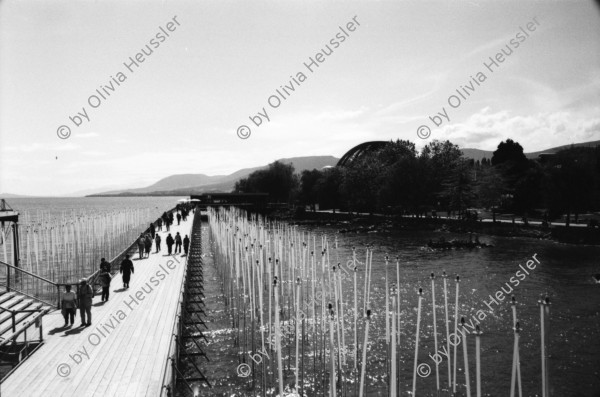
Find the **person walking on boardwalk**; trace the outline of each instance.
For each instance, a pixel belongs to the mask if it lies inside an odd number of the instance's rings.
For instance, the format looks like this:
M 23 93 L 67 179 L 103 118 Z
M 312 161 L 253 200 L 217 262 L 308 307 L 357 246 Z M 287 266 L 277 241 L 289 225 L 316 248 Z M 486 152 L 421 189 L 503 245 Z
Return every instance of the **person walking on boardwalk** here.
M 178 224 L 179 226 L 182 218 L 182 215 L 178 212 L 176 217 L 177 219 Z
M 153 239 L 148 232 L 145 236 L 144 243 L 146 256 L 149 257 L 150 255 L 152 244 Z
M 109 293 L 110 285 L 112 278 L 110 273 L 108 272 L 103 272 L 99 274 L 98 279 L 99 277 L 99 282 L 102 288 L 102 293 L 101 298 L 102 302 L 108 301 L 109 297 Z
M 167 248 L 168 252 L 168 255 L 171 255 L 172 253 L 172 247 L 174 243 L 174 240 L 170 233 L 169 233 L 166 239 Z
M 101 258 L 100 269 L 101 272 L 109 272 L 110 274 L 111 268 L 111 264 L 104 259 L 106 258 Z
M 181 253 L 182 241 L 182 239 L 179 233 L 180 232 L 177 232 L 175 238 L 175 254 L 180 253 Z
M 155 231 L 155 227 L 153 223 L 151 223 L 150 226 L 150 230 L 151 238 L 154 239 L 156 230 Z
M 173 225 L 174 221 L 174 217 L 173 212 L 171 212 L 168 214 L 169 220 L 169 224 L 172 225 Z
M 156 253 L 160 252 L 161 248 L 161 238 L 159 234 L 157 232 L 155 239 Z
M 74 319 L 76 314 L 77 304 L 77 298 L 75 293 L 71 291 L 71 285 L 66 285 L 65 288 L 66 291 L 62 298 L 61 304 L 62 312 L 63 316 L 65 320 L 65 327 L 69 325 L 69 318 L 70 320 L 70 324 L 74 326 Z
M 188 235 L 185 235 L 184 239 L 183 240 L 183 245 L 185 256 L 189 255 L 188 254 L 188 252 L 190 241 Z
M 92 301 L 94 294 L 93 288 L 88 284 L 86 279 L 82 278 L 80 281 L 78 296 L 80 312 L 81 320 L 81 326 L 83 327 L 91 325 L 91 311 Z
M 138 248 L 139 254 L 139 259 L 142 259 L 144 255 L 145 243 L 145 239 L 142 233 L 140 235 L 137 241 Z
M 166 212 L 164 212 L 161 218 L 162 218 L 164 224 L 167 232 L 168 230 L 169 232 L 169 218 Z
M 122 275 L 123 284 L 123 288 L 129 288 L 129 284 L 130 278 L 132 273 L 134 273 L 134 267 L 132 262 L 129 258 L 129 255 L 126 255 L 126 257 L 122 262 L 120 266 L 120 272 Z
M 158 231 L 162 231 L 162 222 L 163 224 L 162 218 L 158 218 L 156 224 L 157 222 L 157 229 Z

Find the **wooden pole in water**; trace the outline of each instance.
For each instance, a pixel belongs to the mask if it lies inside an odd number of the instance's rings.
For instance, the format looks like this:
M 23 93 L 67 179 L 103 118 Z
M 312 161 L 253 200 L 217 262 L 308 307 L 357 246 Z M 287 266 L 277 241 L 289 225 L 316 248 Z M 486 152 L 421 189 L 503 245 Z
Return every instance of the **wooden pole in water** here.
M 280 310 L 279 305 L 279 301 L 278 280 L 276 275 L 273 284 L 274 288 L 275 302 L 275 327 L 276 345 L 276 349 L 278 365 L 278 376 L 280 395 L 284 397 L 283 375 L 283 371 L 281 349 L 281 336 L 279 316 L 279 312 Z
M 539 300 L 540 312 L 541 336 L 541 354 L 542 386 L 542 397 L 550 397 L 549 388 L 548 372 L 548 368 L 546 348 L 547 333 L 546 324 L 546 314 L 549 313 L 549 309 L 550 299 L 546 294 L 545 298 Z
M 390 338 L 391 336 L 391 379 L 390 383 L 391 389 L 391 396 L 397 396 L 397 388 L 396 390 L 397 382 L 396 354 L 396 295 L 397 291 L 395 282 L 392 286 L 392 322 L 391 326 L 392 328 Z
M 367 348 L 368 342 L 369 326 L 370 322 L 371 310 L 367 310 L 366 314 L 365 335 L 362 354 L 361 376 L 360 383 L 359 393 L 359 397 L 363 397 L 364 389 L 365 378 L 366 368 Z
M 477 325 L 475 334 L 476 338 L 476 385 L 477 397 L 481 397 L 481 362 L 480 355 L 481 345 L 480 340 L 482 332 L 481 331 L 479 325 Z
M 435 294 L 435 278 L 434 273 L 431 273 L 431 277 L 432 299 L 432 304 L 434 339 L 434 348 L 437 355 L 438 350 L 437 327 L 436 307 Z M 440 390 L 439 381 L 439 360 L 435 360 L 436 376 L 436 388 L 438 395 Z
M 545 324 L 544 317 L 544 309 L 543 300 L 541 299 L 538 301 L 540 309 L 540 321 L 541 327 L 540 325 L 541 335 L 541 365 L 542 387 L 542 397 L 547 397 L 546 392 L 546 373 L 545 366 L 546 362 L 545 355 L 545 333 L 544 322 Z
M 331 371 L 331 381 L 330 379 L 331 395 L 334 397 L 336 397 L 336 393 L 337 389 L 336 384 L 336 363 L 335 354 L 334 331 L 334 324 L 335 320 L 333 306 L 330 302 L 329 306 L 330 316 L 329 326 L 330 340 L 330 349 Z
M 358 367 L 358 346 L 357 323 L 357 314 L 358 316 L 357 309 L 357 275 L 356 256 L 355 247 L 352 247 L 353 257 L 354 281 L 354 311 L 353 315 L 354 327 L 354 369 L 356 370 Z
M 446 350 L 450 355 L 450 336 L 449 329 L 448 306 L 447 280 L 448 277 L 445 271 L 443 273 L 444 299 L 445 313 L 446 342 Z M 450 390 L 452 382 L 451 365 L 451 361 L 449 356 L 447 357 L 448 373 L 448 387 Z
M 388 395 L 390 395 L 391 380 L 390 367 L 390 324 L 389 301 L 389 293 L 388 270 L 388 257 L 386 254 L 385 259 L 385 324 L 386 358 L 386 373 L 388 382 Z
M 419 336 L 420 322 L 421 316 L 422 298 L 423 300 L 422 293 L 422 288 L 419 288 L 418 297 L 418 305 L 417 318 L 415 342 L 415 350 L 414 363 L 413 378 L 412 397 L 416 397 L 416 384 L 417 378 L 418 356 Z
M 363 299 L 363 313 L 366 313 L 367 309 L 367 284 L 368 280 L 369 264 L 369 249 L 367 245 L 365 264 L 365 276 L 364 280 Z
M 515 381 L 518 385 L 519 397 L 522 397 L 522 388 L 520 367 L 519 350 L 519 325 L 517 317 L 516 306 L 516 300 L 514 296 L 512 296 L 511 303 L 513 318 L 514 341 L 513 364 L 511 380 L 511 396 L 509 397 L 514 397 L 515 391 Z
M 467 397 L 471 397 L 470 383 L 469 370 L 468 360 L 467 345 L 467 331 L 465 327 L 465 321 L 464 317 L 461 318 L 462 332 L 463 339 L 462 341 L 463 349 L 463 353 L 465 372 L 466 389 Z
M 517 382 L 517 378 L 516 373 L 517 375 L 518 351 L 519 327 L 519 322 L 516 322 L 513 329 L 514 331 L 514 339 L 513 358 L 513 362 L 511 378 L 511 386 L 510 397 L 515 397 L 515 387 Z
M 458 319 L 459 297 L 459 287 L 460 279 L 458 275 L 456 277 L 456 282 L 455 305 L 455 312 L 454 331 L 455 343 L 453 343 L 454 347 L 453 359 L 454 357 L 453 366 L 454 371 L 453 378 L 453 393 L 456 394 L 457 372 L 457 346 L 458 344 L 456 339 L 458 338 Z
M 298 391 L 299 371 L 299 345 L 301 336 L 300 333 L 300 311 L 301 313 L 300 306 L 300 296 L 301 280 L 299 276 L 296 282 L 297 284 L 296 291 L 296 314 L 295 318 L 296 326 L 296 363 L 295 367 L 296 377 L 295 382 L 296 380 L 296 391 Z

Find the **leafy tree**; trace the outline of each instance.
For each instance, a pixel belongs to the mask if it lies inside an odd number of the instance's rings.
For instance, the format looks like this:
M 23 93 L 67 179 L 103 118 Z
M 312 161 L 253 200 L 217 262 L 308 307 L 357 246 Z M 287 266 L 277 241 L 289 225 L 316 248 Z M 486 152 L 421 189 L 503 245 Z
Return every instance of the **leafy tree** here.
M 429 186 L 429 198 L 428 202 L 432 204 L 441 199 L 441 204 L 443 208 L 449 209 L 450 203 L 446 200 L 449 196 L 441 194 L 444 188 L 443 183 L 448 181 L 453 171 L 454 167 L 458 164 L 458 160 L 462 157 L 462 152 L 458 145 L 453 144 L 449 141 L 443 141 L 434 140 L 423 148 L 421 154 L 428 166 L 426 172 L 427 177 L 431 182 Z
M 517 142 L 513 141 L 512 139 L 508 139 L 499 144 L 496 151 L 494 151 L 491 161 L 491 164 L 495 166 L 506 163 L 512 163 L 516 164 L 527 160 L 524 154 L 522 146 Z
M 314 210 L 314 204 L 318 202 L 317 191 L 317 183 L 322 176 L 322 172 L 318 170 L 314 169 L 312 171 L 304 170 L 301 175 L 300 180 L 300 191 L 299 196 L 300 202 L 306 205 L 310 205 Z
M 343 180 L 343 172 L 339 167 L 325 168 L 321 173 L 321 175 L 315 185 L 315 191 L 321 209 L 332 209 L 341 208 L 343 202 L 342 200 L 341 187 Z
M 563 150 L 555 154 L 549 161 L 546 166 L 548 176 L 545 185 L 545 194 L 546 202 L 553 215 L 567 214 L 567 226 L 569 225 L 571 214 L 577 215 L 585 211 L 599 209 L 600 197 L 600 150 L 596 148 L 577 147 Z
M 451 169 L 449 178 L 443 184 L 443 189 L 440 196 L 445 199 L 448 204 L 450 209 L 455 210 L 461 213 L 475 203 L 476 196 L 474 186 L 474 182 L 472 168 L 468 160 L 464 159 L 458 159 L 453 165 Z
M 246 178 L 239 180 L 235 185 L 234 191 L 240 193 L 268 193 L 270 201 L 281 202 L 288 202 L 292 201 L 295 194 L 296 194 L 299 183 L 298 178 L 294 173 L 294 168 L 292 164 L 286 164 L 276 161 L 268 166 L 267 170 L 259 170 L 252 173 Z

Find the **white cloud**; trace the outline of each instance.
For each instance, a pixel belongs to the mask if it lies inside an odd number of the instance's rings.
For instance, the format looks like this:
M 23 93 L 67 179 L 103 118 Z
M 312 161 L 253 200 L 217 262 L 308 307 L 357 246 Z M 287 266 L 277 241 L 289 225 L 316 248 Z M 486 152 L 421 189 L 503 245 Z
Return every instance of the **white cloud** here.
M 509 138 L 519 142 L 526 152 L 532 152 L 562 145 L 600 139 L 600 117 L 592 117 L 567 111 L 549 112 L 544 112 L 526 116 L 520 115 L 514 115 L 505 110 L 492 113 L 491 108 L 487 107 L 474 114 L 462 123 L 456 123 L 448 125 L 432 132 L 432 138 L 449 140 L 463 147 L 472 147 L 489 150 L 495 149 L 500 142 Z

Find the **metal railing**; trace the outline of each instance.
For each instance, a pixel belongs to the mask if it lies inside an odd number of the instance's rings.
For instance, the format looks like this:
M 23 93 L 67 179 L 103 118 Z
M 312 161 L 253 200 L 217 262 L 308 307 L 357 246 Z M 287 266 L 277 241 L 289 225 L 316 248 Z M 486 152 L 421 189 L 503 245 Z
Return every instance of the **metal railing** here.
M 0 260 L 0 286 L 4 286 L 6 292 L 15 291 L 30 298 L 54 307 L 60 310 L 61 298 L 61 291 L 67 285 L 74 286 L 77 292 L 79 285 L 79 280 L 74 280 L 70 282 L 57 283 L 20 268 L 4 262 Z M 136 248 L 136 240 L 110 261 L 111 265 L 111 274 L 119 273 L 118 265 L 129 252 Z M 88 277 L 84 277 L 87 281 L 89 285 L 95 286 L 101 270 L 97 270 Z M 149 226 L 143 233 L 149 233 L 150 229 Z M 166 212 L 168 213 L 176 210 L 175 207 Z M 156 219 L 152 224 L 156 227 Z
M 209 387 L 213 387 L 193 359 L 195 357 L 202 356 L 209 360 L 196 339 L 201 338 L 207 339 L 196 324 L 206 325 L 200 318 L 192 318 L 191 312 L 201 312 L 205 314 L 203 310 L 196 310 L 188 311 L 187 305 L 199 302 L 195 300 L 190 302 L 190 297 L 196 297 L 198 292 L 192 292 L 199 287 L 193 284 L 198 282 L 200 273 L 200 284 L 203 283 L 201 254 L 202 250 L 202 215 L 198 212 L 194 215 L 191 235 L 192 239 L 185 263 L 184 273 L 181 283 L 178 298 L 177 310 L 173 319 L 173 325 L 167 358 L 163 368 L 163 373 L 161 397 L 172 397 L 182 392 L 181 388 L 190 391 L 195 397 L 199 392 L 198 386 L 191 386 L 197 382 L 205 382 Z M 188 339 L 192 341 L 192 351 L 194 346 L 198 349 L 192 353 L 187 345 Z M 198 332 L 198 338 L 189 334 L 190 329 Z M 191 364 L 191 373 L 187 370 L 183 373 L 181 372 Z M 177 384 L 181 381 L 181 386 Z M 199 293 L 204 296 L 203 292 Z
M 4 262 L 0 260 L 0 286 L 5 286 L 6 292 L 15 291 L 30 298 L 34 299 L 48 305 L 58 307 L 60 300 L 60 284 L 54 282 L 50 280 Z
M 25 333 L 25 342 L 27 342 L 26 332 L 29 327 L 36 324 L 40 329 L 40 341 L 43 340 L 43 335 L 41 322 L 39 322 L 40 318 L 52 309 L 48 308 L 44 308 L 20 310 L 15 310 L 0 308 L 0 309 L 11 313 L 12 323 L 12 333 L 5 337 L 0 336 L 0 348 L 19 337 L 21 333 Z M 21 328 L 17 329 L 17 325 L 16 316 L 22 313 L 39 313 L 26 321 L 24 321 L 29 315 L 22 317 L 19 322 L 23 321 Z
M 187 275 L 187 260 L 186 262 L 184 272 L 178 296 L 178 302 L 177 311 L 174 318 L 173 317 L 174 322 L 171 334 L 168 353 L 168 358 L 165 363 L 163 374 L 164 374 L 162 383 L 163 387 L 161 393 L 161 397 L 170 397 L 174 396 L 177 378 L 178 374 L 182 376 L 178 369 L 179 357 L 179 338 L 182 333 L 183 322 L 182 315 L 182 309 L 184 302 L 184 298 Z

